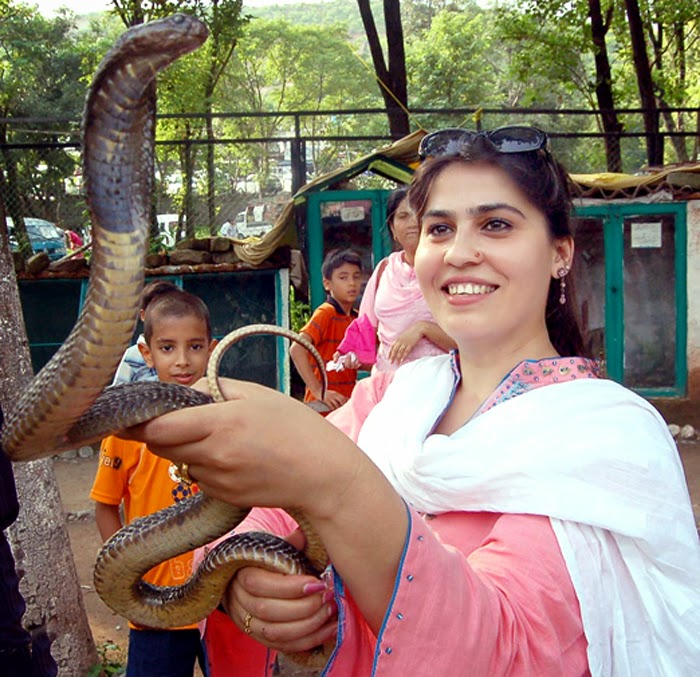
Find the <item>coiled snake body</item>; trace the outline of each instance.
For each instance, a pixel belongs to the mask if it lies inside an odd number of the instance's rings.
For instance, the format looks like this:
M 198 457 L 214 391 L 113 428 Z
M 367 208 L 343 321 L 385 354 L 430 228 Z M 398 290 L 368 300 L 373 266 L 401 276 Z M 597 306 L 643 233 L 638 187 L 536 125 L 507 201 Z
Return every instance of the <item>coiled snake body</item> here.
M 211 397 L 177 384 L 143 383 L 107 388 L 134 330 L 144 278 L 144 261 L 151 196 L 151 161 L 154 145 L 154 118 L 149 88 L 158 72 L 183 55 L 199 47 L 207 38 L 206 26 L 193 17 L 180 14 L 129 29 L 118 40 L 98 68 L 87 97 L 83 122 L 83 156 L 86 197 L 93 226 L 93 249 L 89 290 L 79 319 L 66 341 L 26 389 L 16 407 L 8 415 L 2 433 L 2 444 L 12 461 L 28 461 L 88 443 L 171 410 L 211 403 Z M 202 619 L 215 608 L 228 581 L 238 568 L 252 564 L 248 557 L 259 557 L 255 565 L 291 573 L 320 573 L 328 563 L 323 547 L 315 543 L 302 515 L 294 514 L 312 546 L 304 555 L 281 540 L 265 535 L 237 535 L 212 550 L 187 584 L 177 588 L 154 588 L 140 578 L 157 563 L 209 542 L 229 532 L 249 512 L 201 494 L 128 525 L 105 544 L 95 567 L 95 587 L 107 605 L 139 625 L 158 628 L 188 625 Z M 235 332 L 218 346 L 208 373 L 210 384 L 222 351 L 243 335 L 270 331 L 300 341 L 293 332 L 255 325 Z M 315 665 L 326 661 L 320 651 L 291 656 L 299 662 Z M 323 367 L 317 352 L 314 359 Z

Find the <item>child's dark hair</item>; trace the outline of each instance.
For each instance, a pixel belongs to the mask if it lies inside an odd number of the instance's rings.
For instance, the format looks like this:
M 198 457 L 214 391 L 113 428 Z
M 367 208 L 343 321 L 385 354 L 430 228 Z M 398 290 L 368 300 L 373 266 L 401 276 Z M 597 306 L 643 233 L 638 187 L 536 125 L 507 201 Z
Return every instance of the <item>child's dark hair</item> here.
M 421 222 L 433 184 L 441 173 L 448 167 L 456 163 L 470 165 L 481 164 L 493 166 L 505 172 L 533 205 L 545 215 L 549 228 L 550 237 L 554 239 L 572 235 L 570 216 L 572 207 L 570 197 L 568 176 L 562 165 L 546 150 L 515 153 L 502 153 L 484 136 L 477 136 L 459 155 L 441 156 L 425 161 L 414 175 L 409 192 L 409 202 L 417 218 Z M 566 279 L 566 289 L 567 303 L 559 303 L 560 285 L 559 279 L 551 279 L 545 311 L 545 319 L 550 339 L 557 352 L 563 356 L 589 356 L 585 348 L 577 317 L 573 278 L 570 272 Z
M 141 310 L 145 311 L 152 301 L 164 294 L 181 291 L 179 287 L 176 284 L 169 280 L 156 280 L 145 285 L 142 292 L 141 299 Z
M 362 272 L 362 259 L 357 251 L 350 249 L 342 249 L 338 248 L 329 251 L 325 257 L 322 266 L 322 273 L 323 279 L 330 280 L 334 271 L 346 263 L 357 266 Z
M 155 322 L 164 317 L 194 317 L 205 323 L 207 340 L 211 342 L 211 322 L 209 308 L 200 298 L 188 292 L 178 289 L 167 294 L 162 294 L 151 302 L 146 309 L 144 323 L 144 337 L 149 346 L 152 337 Z

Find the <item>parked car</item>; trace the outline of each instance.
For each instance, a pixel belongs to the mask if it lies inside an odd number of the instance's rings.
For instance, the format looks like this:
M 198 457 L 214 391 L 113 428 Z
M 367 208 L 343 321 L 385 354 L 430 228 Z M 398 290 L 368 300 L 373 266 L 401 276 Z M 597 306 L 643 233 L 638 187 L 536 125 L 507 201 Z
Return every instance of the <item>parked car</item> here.
M 64 231 L 59 228 L 54 224 L 43 219 L 25 217 L 24 221 L 33 252 L 35 254 L 43 251 L 47 252 L 50 260 L 56 260 L 61 258 L 67 254 Z M 18 249 L 18 243 L 14 231 L 14 225 L 12 219 L 8 217 L 7 222 L 10 245 L 12 250 Z

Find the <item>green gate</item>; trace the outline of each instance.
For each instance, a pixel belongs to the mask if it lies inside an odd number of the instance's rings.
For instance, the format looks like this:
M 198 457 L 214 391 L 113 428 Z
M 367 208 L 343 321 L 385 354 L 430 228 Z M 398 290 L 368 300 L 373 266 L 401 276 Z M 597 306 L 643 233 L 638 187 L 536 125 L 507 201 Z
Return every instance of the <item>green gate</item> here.
M 582 312 L 584 333 L 595 356 L 603 358 L 609 377 L 631 388 L 645 397 L 673 396 L 682 397 L 686 394 L 687 371 L 686 353 L 687 331 L 687 249 L 686 202 L 652 204 L 623 202 L 576 207 L 576 246 L 575 263 L 578 303 Z
M 365 279 L 368 278 L 377 262 L 392 251 L 392 240 L 386 224 L 386 205 L 390 191 L 382 190 L 354 190 L 350 191 L 326 191 L 307 194 L 308 242 L 308 252 L 311 306 L 314 310 L 324 301 L 326 296 L 322 281 L 321 267 L 325 254 L 332 249 L 340 247 L 349 247 L 359 252 L 362 258 Z
M 289 327 L 289 273 L 287 269 L 265 269 L 261 270 L 223 273 L 195 273 L 147 278 L 147 282 L 157 279 L 169 279 L 185 290 L 199 296 L 210 309 L 213 337 L 218 339 L 235 329 L 250 324 L 261 323 Z M 67 337 L 75 323 L 85 300 L 89 278 L 69 279 L 55 279 L 19 279 L 19 289 L 34 371 L 38 371 L 50 358 Z M 273 336 L 253 336 L 243 340 L 230 348 L 223 357 L 219 372 L 223 376 L 252 381 L 290 393 L 290 371 L 286 339 Z M 134 343 L 142 328 L 139 321 L 134 334 Z

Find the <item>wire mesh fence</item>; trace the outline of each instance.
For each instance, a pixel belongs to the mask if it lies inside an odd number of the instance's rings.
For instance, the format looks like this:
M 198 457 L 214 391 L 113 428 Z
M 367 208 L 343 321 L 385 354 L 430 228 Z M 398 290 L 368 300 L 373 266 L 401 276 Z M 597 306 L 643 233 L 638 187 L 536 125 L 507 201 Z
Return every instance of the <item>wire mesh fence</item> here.
M 385 110 L 370 109 L 350 111 L 302 111 L 263 113 L 180 114 L 159 116 L 154 171 L 153 224 L 166 246 L 186 232 L 220 232 L 244 237 L 263 233 L 272 224 L 285 203 L 306 181 L 344 166 L 368 152 L 390 142 Z M 2 196 L 8 217 L 38 217 L 85 236 L 90 223 L 84 198 L 80 153 L 80 121 L 44 118 L 0 119 L 0 168 L 3 174 Z M 417 109 L 410 112 L 411 125 L 429 130 L 447 126 L 491 129 L 504 124 L 531 124 L 549 131 L 554 151 L 573 173 L 592 173 L 606 170 L 605 135 L 596 129 L 600 111 L 564 110 L 487 110 L 466 108 L 445 110 Z M 625 131 L 617 134 L 623 162 L 622 171 L 630 174 L 644 170 L 646 154 L 641 110 L 617 111 Z M 697 160 L 700 136 L 697 130 L 663 134 L 667 162 L 677 162 L 679 144 L 684 145 L 685 159 Z M 387 181 L 376 176 L 361 176 L 354 181 L 358 187 L 392 187 Z M 679 119 L 690 120 L 696 109 L 677 109 L 671 112 Z

